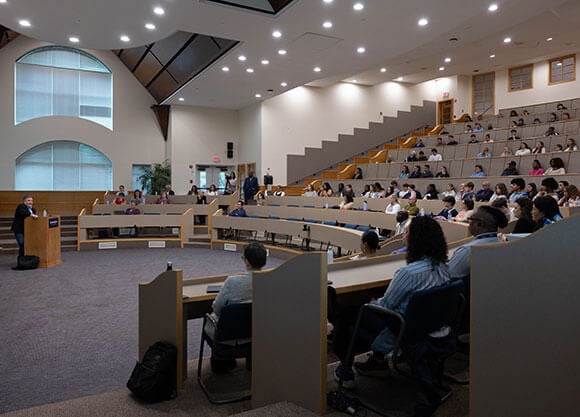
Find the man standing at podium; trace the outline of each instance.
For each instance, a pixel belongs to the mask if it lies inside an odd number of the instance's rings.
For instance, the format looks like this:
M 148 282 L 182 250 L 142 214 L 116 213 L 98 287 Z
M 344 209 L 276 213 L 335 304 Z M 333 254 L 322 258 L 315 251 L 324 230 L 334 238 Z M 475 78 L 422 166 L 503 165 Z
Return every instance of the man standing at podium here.
M 14 234 L 19 246 L 19 256 L 24 256 L 24 220 L 30 216 L 37 220 L 36 210 L 33 207 L 33 198 L 26 193 L 23 197 L 23 202 L 17 206 L 15 213 L 13 222 L 11 228 Z

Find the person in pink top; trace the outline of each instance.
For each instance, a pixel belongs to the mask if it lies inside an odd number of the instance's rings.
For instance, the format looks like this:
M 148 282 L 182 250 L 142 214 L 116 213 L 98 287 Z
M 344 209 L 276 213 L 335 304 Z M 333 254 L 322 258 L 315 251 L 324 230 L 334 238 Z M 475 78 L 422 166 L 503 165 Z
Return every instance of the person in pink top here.
M 529 170 L 528 175 L 533 176 L 540 176 L 544 174 L 544 170 L 542 167 L 540 162 L 536 159 L 537 160 L 533 160 L 532 165 L 532 169 Z

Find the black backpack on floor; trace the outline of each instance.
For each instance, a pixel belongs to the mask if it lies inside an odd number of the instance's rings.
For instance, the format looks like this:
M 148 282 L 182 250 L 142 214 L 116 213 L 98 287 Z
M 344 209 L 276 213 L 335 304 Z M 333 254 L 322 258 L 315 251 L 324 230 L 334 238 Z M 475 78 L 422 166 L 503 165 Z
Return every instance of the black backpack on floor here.
M 16 269 L 22 270 L 26 270 L 35 269 L 38 267 L 39 263 L 39 257 L 34 255 L 27 256 L 25 255 L 21 255 L 23 256 L 18 256 L 17 261 L 17 265 Z
M 136 397 L 144 401 L 149 402 L 157 402 L 172 399 L 177 396 L 176 383 L 177 355 L 177 349 L 174 345 L 164 342 L 156 342 L 147 349 L 141 362 L 137 362 L 126 385 Z

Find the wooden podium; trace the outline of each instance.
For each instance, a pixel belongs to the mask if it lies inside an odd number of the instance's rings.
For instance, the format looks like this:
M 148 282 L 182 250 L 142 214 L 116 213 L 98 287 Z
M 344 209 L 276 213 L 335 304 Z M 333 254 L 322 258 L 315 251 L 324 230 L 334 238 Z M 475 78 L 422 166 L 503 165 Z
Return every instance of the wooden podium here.
M 40 258 L 39 267 L 46 268 L 54 266 L 62 263 L 61 256 L 60 216 L 54 216 L 40 217 L 36 219 L 29 217 L 26 218 L 24 224 L 24 251 L 25 255 L 35 255 Z

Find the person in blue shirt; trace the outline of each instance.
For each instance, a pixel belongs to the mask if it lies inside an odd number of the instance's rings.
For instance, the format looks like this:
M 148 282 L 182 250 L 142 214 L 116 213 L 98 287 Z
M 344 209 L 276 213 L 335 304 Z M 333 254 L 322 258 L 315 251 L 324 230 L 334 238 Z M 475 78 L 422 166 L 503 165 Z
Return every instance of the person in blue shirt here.
M 241 200 L 240 199 L 237 203 L 236 208 L 229 213 L 229 216 L 240 217 L 247 217 L 247 214 L 243 206 L 244 206 L 244 202 Z
M 472 177 L 482 177 L 486 176 L 482 165 L 478 164 L 476 166 L 475 164 L 475 169 L 471 176 Z
M 531 213 L 532 219 L 536 224 L 535 231 L 543 227 L 554 223 L 562 219 L 558 204 L 554 198 L 550 196 L 540 196 L 533 200 Z
M 512 188 L 512 191 L 509 196 L 508 199 L 510 203 L 515 203 L 516 199 L 528 197 L 527 193 L 525 190 L 526 183 L 523 179 L 518 177 L 511 180 L 510 184 Z

